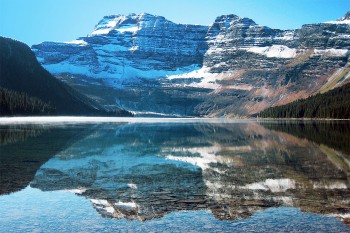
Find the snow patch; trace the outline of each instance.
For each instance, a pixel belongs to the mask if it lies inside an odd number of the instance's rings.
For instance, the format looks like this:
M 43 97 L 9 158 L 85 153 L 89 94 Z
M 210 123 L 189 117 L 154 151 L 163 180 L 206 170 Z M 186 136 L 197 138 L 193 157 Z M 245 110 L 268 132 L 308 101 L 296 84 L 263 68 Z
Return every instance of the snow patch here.
M 107 200 L 99 199 L 90 199 L 90 200 L 93 204 L 100 205 L 110 205 Z
M 180 79 L 187 78 L 200 78 L 207 77 L 209 73 L 209 68 L 204 66 L 200 68 L 197 66 L 193 66 L 193 70 L 187 73 L 178 74 L 174 75 L 171 75 L 167 77 L 169 80 L 176 79 L 182 78 Z
M 88 189 L 84 188 L 80 188 L 82 189 L 71 189 L 63 190 L 61 191 L 69 192 L 77 194 L 82 194 Z
M 330 214 L 329 216 L 342 218 L 343 219 L 349 219 L 350 218 L 350 214 Z
M 259 54 L 263 55 L 267 57 L 282 58 L 293 58 L 297 56 L 297 49 L 293 49 L 283 45 L 272 45 L 274 46 L 260 47 L 254 47 L 242 48 L 240 49 L 245 50 L 248 52 Z
M 190 87 L 201 88 L 212 89 L 218 91 L 222 87 L 218 81 L 228 78 L 234 78 L 238 73 L 238 71 L 233 71 L 231 70 L 219 73 L 211 73 L 211 68 L 204 66 L 201 68 L 197 68 L 190 72 L 177 75 L 173 75 L 166 77 L 170 80 L 181 79 L 199 79 L 201 80 L 191 82 L 187 82 L 178 84 L 179 83 L 174 83 L 173 86 Z M 224 86 L 225 89 L 240 90 L 250 91 L 253 87 L 247 84 L 243 84 L 229 85 Z M 224 66 L 227 64 L 222 62 L 222 63 L 217 64 L 213 67 L 219 67 Z
M 171 150 L 171 152 L 185 152 L 193 155 L 192 157 L 188 156 L 189 157 L 181 156 L 176 156 L 170 155 L 166 156 L 166 159 L 170 160 L 186 162 L 199 167 L 203 170 L 210 168 L 210 164 L 215 163 L 228 163 L 226 162 L 224 157 L 215 155 L 222 149 L 219 145 L 212 145 L 214 146 L 206 147 L 200 147 L 188 148 L 180 150 Z M 170 152 L 168 151 L 161 151 L 164 153 Z M 196 156 L 194 155 L 198 154 L 201 156 Z
M 329 49 L 321 50 L 315 49 L 314 54 L 314 55 L 319 56 L 336 57 L 347 57 L 349 54 L 349 50 L 345 49 L 335 49 L 331 48 L 333 49 Z
M 123 33 L 127 32 L 134 33 L 138 31 L 139 29 L 140 28 L 136 25 L 126 25 L 121 27 L 120 27 L 116 29 L 118 32 Z
M 179 117 L 183 117 L 182 115 L 178 114 L 167 114 L 159 112 L 143 111 L 129 111 L 132 113 L 137 116 L 138 115 L 156 115 L 160 116 L 173 117 L 177 118 Z
M 116 16 L 113 18 L 105 18 L 99 22 L 99 23 L 95 28 L 95 30 L 88 36 L 100 35 L 104 35 L 109 33 L 110 31 L 115 30 L 119 32 L 120 33 L 124 33 L 128 32 L 129 33 L 134 33 L 141 29 L 138 25 L 132 24 L 124 24 L 122 23 L 130 17 L 133 18 L 137 16 L 133 16 L 129 15 L 130 16 Z
M 103 208 L 106 212 L 113 214 L 115 211 L 115 210 L 112 206 L 108 206 Z
M 126 18 L 124 17 L 117 17 L 115 18 L 106 18 L 102 19 L 99 23 L 95 28 L 95 29 L 89 36 L 99 35 L 103 35 L 107 34 L 117 26 L 117 20 L 118 22 L 124 19 Z
M 128 187 L 132 189 L 137 189 L 137 185 L 132 183 L 130 183 L 126 185 L 128 186 Z
M 109 33 L 113 28 L 106 28 L 104 29 L 99 29 L 94 31 L 89 35 L 104 35 Z
M 275 37 L 274 39 L 276 40 L 280 40 L 289 41 L 294 39 L 294 31 L 291 31 L 283 33 L 283 35 L 279 37 Z
M 114 209 L 113 205 L 110 204 L 107 200 L 99 199 L 90 199 L 90 200 L 93 204 L 96 209 L 99 210 L 103 210 L 107 212 L 108 213 L 113 214 L 115 213 L 115 209 Z
M 216 83 L 217 77 L 219 74 L 210 73 L 210 68 L 203 66 L 202 68 L 198 68 L 190 72 L 176 75 L 171 75 L 167 77 L 169 80 L 180 79 L 193 79 L 191 78 L 198 79 L 203 79 L 199 82 L 195 82 L 186 84 L 180 84 L 181 86 L 186 87 L 209 88 L 207 89 L 217 89 L 220 85 Z
M 123 202 L 119 201 L 119 202 L 115 204 L 116 206 L 124 209 L 132 209 L 137 207 L 136 203 L 132 202 Z
M 295 189 L 295 181 L 290 179 L 267 179 L 266 181 L 260 182 L 250 184 L 240 187 L 241 189 L 260 190 L 269 190 L 272 192 L 284 192 L 287 190 L 291 189 Z
M 129 80 L 139 78 L 145 78 L 149 79 L 164 78 L 175 75 L 191 72 L 196 66 L 190 65 L 192 66 L 182 67 L 175 70 L 163 70 L 147 69 L 143 70 L 132 67 L 134 66 L 129 61 L 121 60 L 118 58 L 110 58 L 99 57 L 99 61 L 98 65 L 93 66 L 86 64 L 87 65 L 80 64 L 80 65 L 67 61 L 59 62 L 61 63 L 43 65 L 45 69 L 46 69 L 53 74 L 58 75 L 64 73 L 68 73 L 78 75 L 82 75 L 93 78 L 99 78 L 103 79 L 105 84 L 112 87 L 120 88 L 122 87 L 118 81 L 119 80 Z M 124 51 L 124 47 L 116 47 L 111 45 L 115 52 L 120 51 Z M 108 47 L 100 47 L 101 49 L 97 50 L 98 53 L 102 52 Z
M 89 45 L 88 44 L 86 41 L 82 40 L 72 40 L 74 41 L 64 42 L 67 44 L 73 44 L 83 46 Z
M 133 46 L 129 49 L 131 51 L 135 51 L 139 49 L 139 46 Z
M 215 47 L 211 47 L 206 51 L 206 55 L 221 54 L 225 52 L 227 53 L 228 52 L 233 52 L 237 50 L 238 49 L 234 47 L 230 48 L 227 48 L 223 49 L 225 48 Z
M 114 19 L 113 21 L 109 21 L 106 25 L 106 27 L 107 27 L 111 28 L 116 26 L 117 23 Z
M 210 168 L 209 164 L 211 163 L 215 163 L 218 161 L 214 159 L 216 158 L 212 158 L 194 157 L 179 157 L 170 155 L 165 157 L 167 158 L 165 159 L 171 160 L 184 162 L 192 164 L 192 165 L 200 167 L 203 170 Z
M 324 23 L 331 24 L 350 24 L 350 20 L 348 18 L 347 20 L 344 20 L 330 21 Z
M 96 209 L 100 211 L 104 211 L 110 214 L 114 217 L 120 218 L 123 217 L 123 214 L 118 213 L 116 210 L 116 208 L 120 208 L 126 210 L 131 210 L 136 208 L 137 207 L 136 203 L 130 202 L 122 202 L 120 201 L 117 203 L 112 204 L 107 201 L 108 200 L 96 199 L 90 199 Z

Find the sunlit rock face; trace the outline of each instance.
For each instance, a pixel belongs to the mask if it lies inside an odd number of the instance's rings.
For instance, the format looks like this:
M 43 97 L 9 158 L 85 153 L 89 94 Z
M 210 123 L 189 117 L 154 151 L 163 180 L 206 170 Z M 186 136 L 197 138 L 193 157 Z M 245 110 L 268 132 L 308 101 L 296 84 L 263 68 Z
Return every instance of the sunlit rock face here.
M 57 75 L 66 73 L 74 75 L 83 75 L 92 78 L 100 78 L 109 86 L 116 87 L 120 86 L 124 82 L 131 82 L 139 78 L 147 78 L 152 79 L 189 71 L 201 65 L 203 61 L 203 55 L 207 49 L 205 38 L 208 27 L 206 26 L 187 25 L 177 24 L 167 20 L 164 17 L 147 14 L 131 15 L 125 16 L 121 15 L 111 16 L 106 16 L 95 26 L 95 30 L 89 35 L 70 42 L 62 43 L 45 42 L 32 47 L 38 58 L 47 70 Z
M 281 30 L 259 25 L 249 18 L 241 18 L 235 15 L 226 15 L 218 17 L 210 26 L 176 24 L 162 17 L 148 14 L 106 16 L 96 25 L 94 31 L 87 36 L 66 43 L 46 42 L 32 47 L 40 63 L 50 72 L 108 107 L 117 106 L 139 113 L 148 114 L 161 114 L 189 116 L 245 116 L 256 113 L 270 106 L 279 105 L 345 84 L 349 81 L 350 24 L 347 15 L 337 21 L 305 25 L 301 29 L 291 30 Z
M 296 99 L 308 97 L 311 93 L 316 93 L 328 87 L 333 88 L 349 81 L 349 65 L 348 61 L 350 44 L 350 27 L 347 21 L 340 20 L 335 23 L 310 24 L 296 30 L 278 30 L 258 25 L 250 19 L 243 19 L 232 16 L 223 16 L 218 18 L 210 28 L 207 36 L 209 48 L 204 57 L 202 72 L 205 78 L 202 83 L 207 82 L 214 91 L 209 94 L 210 98 L 205 98 L 202 103 L 196 106 L 196 110 L 205 115 L 213 116 L 234 115 L 244 115 L 256 113 L 268 107 L 287 103 Z
M 226 220 L 249 217 L 256 211 L 276 206 L 287 206 L 299 208 L 303 211 L 345 217 L 350 211 L 349 155 L 332 149 L 324 145 L 320 146 L 310 141 L 277 131 L 271 131 L 256 123 L 210 124 L 199 123 L 195 124 L 130 124 L 118 126 L 108 125 L 98 128 L 89 136 L 73 144 L 67 149 L 59 153 L 40 168 L 30 186 L 46 191 L 59 190 L 70 191 L 90 199 L 93 206 L 102 216 L 119 219 L 144 220 L 161 217 L 172 211 L 210 209 L 216 218 Z

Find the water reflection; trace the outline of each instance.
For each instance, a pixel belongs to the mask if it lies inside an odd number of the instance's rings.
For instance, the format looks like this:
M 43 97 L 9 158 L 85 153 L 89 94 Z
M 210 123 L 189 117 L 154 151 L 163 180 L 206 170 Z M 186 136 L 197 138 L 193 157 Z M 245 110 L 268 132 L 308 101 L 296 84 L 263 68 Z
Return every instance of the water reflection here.
M 343 152 L 347 155 L 350 155 L 350 126 L 349 121 L 295 121 L 262 121 L 261 124 L 268 129 L 285 132 L 291 134 L 300 138 L 305 138 L 319 144 L 323 144 L 335 149 Z
M 38 125 L 39 126 L 27 125 L 0 125 L 0 145 L 3 145 L 12 144 L 25 141 L 30 138 L 39 136 L 41 134 L 45 131 L 46 131 L 47 127 Z
M 31 187 L 38 188 L 44 191 L 63 190 L 73 192 L 90 200 L 95 209 L 103 216 L 116 219 L 145 220 L 162 217 L 167 213 L 183 210 L 210 210 L 217 219 L 230 220 L 249 217 L 257 211 L 271 207 L 282 206 L 297 207 L 303 211 L 337 216 L 346 222 L 350 212 L 349 154 L 345 143 L 344 148 L 338 143 L 336 150 L 330 145 L 312 141 L 312 134 L 303 137 L 298 134 L 294 137 L 281 127 L 277 128 L 272 125 L 264 126 L 257 123 L 234 123 L 226 124 L 200 122 L 183 124 L 142 124 L 138 123 L 118 125 L 110 124 L 86 126 L 89 130 L 85 136 L 70 142 L 68 146 L 56 151 L 56 155 L 40 167 L 31 183 Z M 70 127 L 71 131 L 82 132 L 81 128 Z M 295 124 L 296 130 L 300 124 Z
M 12 125 L 8 126 L 4 125 L 0 125 L 0 194 L 6 194 L 18 191 L 26 187 L 33 179 L 38 169 L 52 157 L 69 146 L 73 142 L 81 139 L 84 135 L 89 134 L 89 130 L 84 127 L 82 130 L 74 129 L 68 127 L 62 126 L 34 125 Z

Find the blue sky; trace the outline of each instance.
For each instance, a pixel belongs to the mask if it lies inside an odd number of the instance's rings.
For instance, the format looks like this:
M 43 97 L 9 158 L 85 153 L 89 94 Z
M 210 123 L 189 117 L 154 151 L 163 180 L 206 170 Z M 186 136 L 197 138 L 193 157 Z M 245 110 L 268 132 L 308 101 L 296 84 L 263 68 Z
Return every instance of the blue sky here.
M 118 14 L 140 13 L 144 12 L 163 16 L 176 23 L 184 23 L 208 25 L 212 23 L 217 16 L 225 14 L 235 14 L 241 17 L 250 17 L 259 24 L 274 28 L 289 29 L 297 28 L 304 24 L 329 21 L 339 18 L 350 10 L 350 0 L 0 0 L 0 35 L 20 40 L 30 45 L 40 43 L 44 41 L 69 41 L 88 34 L 93 30 L 94 25 L 105 15 Z

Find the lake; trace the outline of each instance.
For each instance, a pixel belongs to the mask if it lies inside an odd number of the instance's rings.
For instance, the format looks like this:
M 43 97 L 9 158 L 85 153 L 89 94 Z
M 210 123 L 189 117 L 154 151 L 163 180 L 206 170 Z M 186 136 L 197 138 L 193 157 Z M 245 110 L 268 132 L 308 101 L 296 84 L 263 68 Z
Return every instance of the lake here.
M 0 122 L 0 232 L 7 232 L 298 232 L 350 232 L 350 121 L 273 121 L 201 119 L 81 118 L 2 118 Z

